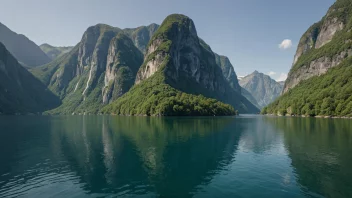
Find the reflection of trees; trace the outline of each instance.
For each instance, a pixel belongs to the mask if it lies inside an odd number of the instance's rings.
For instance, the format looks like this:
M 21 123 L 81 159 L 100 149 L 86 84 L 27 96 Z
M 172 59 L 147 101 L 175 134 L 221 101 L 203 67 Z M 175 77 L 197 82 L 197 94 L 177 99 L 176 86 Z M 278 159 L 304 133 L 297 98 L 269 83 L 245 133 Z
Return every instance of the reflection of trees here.
M 233 118 L 201 118 L 197 119 L 183 118 L 157 118 L 123 117 L 117 117 L 109 121 L 111 122 L 112 131 L 122 134 L 133 142 L 138 150 L 143 161 L 146 172 L 149 174 L 149 181 L 155 186 L 157 193 L 166 197 L 175 196 L 185 197 L 199 185 L 209 182 L 212 176 L 229 164 L 233 158 L 234 153 L 237 148 L 240 133 L 236 132 L 237 125 Z
M 226 167 L 234 158 L 242 128 L 233 118 L 164 118 L 130 117 L 90 116 L 66 116 L 61 117 L 42 117 L 42 120 L 34 121 L 30 128 L 26 124 L 27 129 L 35 132 L 5 137 L 13 143 L 0 147 L 9 151 L 9 155 L 1 155 L 1 160 L 7 162 L 0 165 L 0 173 L 9 172 L 10 167 L 13 174 L 8 178 L 0 177 L 4 181 L 10 181 L 15 175 L 21 175 L 27 181 L 36 177 L 39 170 L 45 175 L 58 174 L 69 176 L 65 179 L 73 179 L 84 192 L 96 195 L 109 194 L 138 194 L 155 193 L 166 197 L 175 196 L 185 197 L 196 191 L 198 186 L 209 182 L 213 176 Z M 26 156 L 25 161 L 21 166 L 16 165 L 19 156 Z M 26 130 L 20 125 L 12 131 Z M 46 160 L 52 165 L 49 169 L 47 163 L 41 163 Z M 30 175 L 27 170 L 34 170 Z M 45 178 L 38 178 L 37 182 Z M 0 188 L 5 184 L 0 183 Z M 22 141 L 26 143 L 21 145 Z
M 352 124 L 350 120 L 343 120 L 339 119 L 333 120 L 309 118 L 266 118 L 267 122 L 282 130 L 284 134 L 285 144 L 292 160 L 292 165 L 296 170 L 298 176 L 297 181 L 303 186 L 302 190 L 307 192 L 311 191 L 327 197 L 352 197 L 352 184 L 350 180 L 352 176 L 352 136 L 351 132 Z

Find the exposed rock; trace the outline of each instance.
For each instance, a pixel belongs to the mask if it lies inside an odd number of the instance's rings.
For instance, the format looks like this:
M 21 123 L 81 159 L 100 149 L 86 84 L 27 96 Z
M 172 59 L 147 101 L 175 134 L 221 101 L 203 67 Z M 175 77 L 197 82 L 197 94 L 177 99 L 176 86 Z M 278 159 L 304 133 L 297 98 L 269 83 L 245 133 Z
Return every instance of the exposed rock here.
M 133 43 L 128 37 L 123 34 L 119 34 L 114 38 L 113 38 L 110 45 L 107 59 L 107 63 L 104 84 L 105 82 L 105 86 L 103 92 L 103 99 L 104 105 L 116 99 L 121 96 L 129 90 L 134 84 L 136 75 L 140 66 L 143 62 L 143 56 L 141 52 L 135 47 Z
M 260 73 L 256 71 L 251 74 L 247 76 L 244 77 L 239 83 L 242 87 L 250 93 L 254 98 L 260 109 L 266 106 L 272 102 L 278 97 L 279 97 L 281 92 L 283 88 L 282 84 L 279 83 L 272 79 L 267 75 Z M 248 99 L 248 94 L 246 95 L 247 99 L 251 100 L 250 95 Z
M 333 67 L 342 62 L 341 61 L 349 56 L 350 52 L 348 52 L 352 45 L 349 38 L 349 26 L 347 26 L 350 14 L 348 10 L 352 9 L 352 5 L 350 1 L 342 0 L 337 0 L 333 6 L 328 11 L 321 21 L 312 25 L 302 37 L 299 43 L 294 59 L 291 71 L 289 73 L 283 91 L 283 93 L 294 87 L 302 81 L 314 76 L 324 74 L 328 69 Z M 335 42 L 330 43 L 333 39 Z M 335 45 L 339 42 L 339 46 Z M 304 55 L 304 58 L 300 58 Z
M 142 50 L 143 47 L 142 43 L 148 43 L 151 35 L 145 37 L 145 30 L 152 35 L 157 25 L 144 26 L 139 28 L 122 30 L 118 28 L 103 24 L 98 24 L 88 28 L 83 35 L 81 41 L 68 53 L 64 54 L 48 64 L 30 71 L 39 78 L 55 93 L 64 101 L 62 106 L 49 113 L 88 113 L 97 113 L 102 106 L 116 99 L 128 91 L 134 83 L 136 74 L 143 61 L 143 55 L 131 40 L 132 37 Z
M 257 111 L 253 105 L 240 94 L 240 90 L 236 84 L 237 77 L 230 62 L 223 56 L 223 65 L 216 63 L 215 55 L 207 44 L 198 38 L 196 29 L 192 20 L 186 16 L 180 15 L 171 15 L 166 18 L 161 26 L 152 39 L 146 53 L 145 61 L 138 72 L 136 79 L 136 85 L 151 77 L 156 73 L 160 71 L 165 75 L 165 82 L 175 88 L 187 93 L 196 94 L 201 94 L 207 97 L 215 98 L 228 103 L 232 104 L 243 112 L 245 112 L 244 108 L 248 108 L 247 112 Z M 224 72 L 230 80 L 236 79 L 233 82 L 233 87 L 230 86 L 228 81 L 225 78 L 221 66 L 224 68 Z
M 334 19 L 329 19 L 325 20 L 320 30 L 318 37 L 316 41 L 315 48 L 317 49 L 323 46 L 332 40 L 332 39 L 336 32 L 337 32 L 343 29 L 344 27 L 344 23 L 338 20 L 340 19 L 336 18 L 332 18 Z
M 216 54 L 217 53 L 214 53 L 215 55 L 217 65 L 222 69 L 223 74 L 225 78 L 233 89 L 239 93 L 241 93 L 241 87 L 239 84 L 237 76 L 233 66 L 228 58 L 228 57 Z
M 185 78 L 194 82 L 211 91 L 216 90 L 225 94 L 225 89 L 223 85 L 225 83 L 222 78 L 218 80 L 219 76 L 222 76 L 222 72 L 215 62 L 215 56 L 212 52 L 210 53 L 201 47 L 197 34 L 196 29 L 192 20 L 186 17 L 178 16 L 181 17 L 180 24 L 176 23 L 171 23 L 168 32 L 156 36 L 151 42 L 146 54 L 146 61 L 141 68 L 137 75 L 136 84 L 150 77 L 162 67 L 166 64 L 170 64 L 173 66 L 167 67 L 165 72 L 169 80 L 172 80 L 175 86 L 179 88 L 186 88 L 179 84 L 180 78 Z M 170 49 L 166 50 L 162 49 L 165 45 Z M 166 35 L 167 40 L 164 39 Z
M 296 71 L 292 74 L 290 73 L 286 81 L 283 93 L 287 92 L 290 89 L 294 87 L 300 83 L 301 81 L 306 80 L 314 76 L 318 76 L 326 73 L 329 69 L 338 65 L 345 59 L 348 57 L 352 56 L 352 50 L 350 49 L 351 50 L 341 52 L 340 54 L 336 55 L 332 58 L 328 57 L 322 57 L 310 63 L 309 66 L 305 65 L 301 67 Z
M 315 47 L 315 44 L 320 31 L 321 26 L 321 22 L 317 23 L 316 23 L 313 25 L 305 32 L 300 40 L 294 59 L 293 65 L 297 63 L 298 60 L 301 56 L 302 55 L 306 53 L 311 49 Z
M 148 26 L 143 26 L 136 28 L 128 28 L 123 30 L 125 34 L 131 38 L 135 45 L 142 53 L 146 53 L 146 49 L 149 41 L 152 37 L 159 27 L 160 26 L 156 24 L 152 24 Z

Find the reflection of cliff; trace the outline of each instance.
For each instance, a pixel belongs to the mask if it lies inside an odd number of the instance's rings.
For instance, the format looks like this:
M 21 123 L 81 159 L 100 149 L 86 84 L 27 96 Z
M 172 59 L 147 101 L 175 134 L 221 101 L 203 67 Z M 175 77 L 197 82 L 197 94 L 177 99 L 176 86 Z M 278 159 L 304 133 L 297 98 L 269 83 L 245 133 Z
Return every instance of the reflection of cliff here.
M 237 147 L 240 134 L 237 129 L 237 124 L 233 118 L 158 118 L 124 117 L 115 117 L 110 121 L 113 133 L 121 133 L 135 144 L 143 161 L 146 172 L 149 174 L 149 180 L 155 187 L 158 194 L 167 197 L 172 197 L 179 196 L 183 197 L 196 190 L 195 187 L 210 181 L 212 177 L 232 161 Z
M 77 174 L 81 179 L 80 183 L 84 184 L 83 188 L 89 193 L 110 193 L 116 191 L 122 191 L 127 186 L 131 189 L 144 183 L 147 177 L 138 155 L 135 154 L 133 145 L 132 145 L 118 133 L 113 133 L 108 125 L 108 117 L 100 116 L 74 116 L 72 117 L 63 117 L 62 122 L 58 125 L 53 125 L 53 131 L 60 132 L 61 136 L 61 143 L 63 146 L 63 154 L 69 163 L 71 170 Z
M 166 197 L 186 197 L 192 195 L 200 185 L 206 184 L 218 173 L 224 169 L 233 161 L 238 145 L 239 138 L 243 129 L 235 119 L 231 118 L 162 118 L 91 116 L 60 116 L 58 117 L 42 117 L 37 121 L 26 118 L 29 122 L 22 122 L 21 126 L 13 127 L 14 123 L 9 123 L 14 135 L 2 137 L 12 143 L 7 145 L 1 144 L 2 149 L 9 151 L 9 155 L 1 155 L 0 178 L 5 183 L 0 183 L 0 196 L 6 195 L 18 188 L 24 188 L 37 183 L 47 183 L 43 188 L 39 186 L 39 191 L 55 194 L 55 182 L 67 182 L 69 192 L 76 190 L 77 195 L 92 194 L 96 196 L 112 194 L 117 195 L 132 195 L 143 194 L 160 195 Z M 15 182 L 18 176 L 25 179 L 23 185 Z M 26 130 L 32 131 L 29 133 L 20 132 Z M 2 176 L 9 171 L 9 175 Z M 0 125 L 7 130 L 5 125 Z M 29 193 L 24 195 L 34 195 Z
M 302 118 L 266 118 L 267 122 L 282 130 L 284 134 L 284 138 L 286 147 L 292 160 L 292 166 L 296 169 L 297 177 L 297 181 L 303 186 L 302 191 L 307 193 L 314 192 L 322 195 L 326 197 L 352 197 L 352 185 L 349 181 L 352 176 L 352 134 L 350 130 L 352 126 L 351 120 L 343 120 L 339 119 L 335 120 Z

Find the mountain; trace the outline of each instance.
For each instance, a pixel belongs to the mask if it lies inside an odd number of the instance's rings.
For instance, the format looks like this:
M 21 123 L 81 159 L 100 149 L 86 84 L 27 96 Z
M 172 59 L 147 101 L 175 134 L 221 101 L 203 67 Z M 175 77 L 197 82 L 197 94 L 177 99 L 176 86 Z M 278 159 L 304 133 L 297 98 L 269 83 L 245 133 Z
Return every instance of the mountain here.
M 299 44 L 293 65 L 286 81 L 283 94 L 280 98 L 263 110 L 263 113 L 271 113 L 284 115 L 287 114 L 315 116 L 352 116 L 352 99 L 351 95 L 352 91 L 352 36 L 351 32 L 352 26 L 352 2 L 348 0 L 337 0 L 320 22 L 317 23 L 310 27 L 302 37 Z
M 326 15 L 318 22 L 314 24 L 305 32 L 300 40 L 294 59 L 293 65 L 288 75 L 283 92 L 285 93 L 290 89 L 298 85 L 301 81 L 306 80 L 314 76 L 319 76 L 326 73 L 329 69 L 338 65 L 344 60 L 352 55 L 352 43 L 349 25 L 352 3 L 350 0 L 337 0 L 333 6 L 331 6 Z
M 0 42 L 4 44 L 7 49 L 23 66 L 29 67 L 33 67 L 45 64 L 50 62 L 51 60 L 34 42 L 30 40 L 26 37 L 24 35 L 18 34 L 12 31 L 7 27 L 1 23 L 0 24 Z
M 137 48 L 144 54 L 146 53 L 146 49 L 149 42 L 152 37 L 159 27 L 159 25 L 153 23 L 148 26 L 141 26 L 137 28 L 130 28 L 124 29 L 124 33 L 132 40 Z
M 214 53 L 216 61 L 216 63 L 222 70 L 222 72 L 225 78 L 230 85 L 236 92 L 241 93 L 241 86 L 239 85 L 238 78 L 234 70 L 234 68 L 229 59 L 228 58 L 228 57 Z M 204 42 L 203 40 L 202 42 Z
M 88 28 L 83 35 L 81 41 L 69 52 L 60 56 L 48 64 L 29 70 L 56 94 L 63 100 L 63 104 L 58 108 L 47 112 L 53 114 L 86 113 L 97 113 L 105 105 L 113 101 L 128 91 L 134 84 L 137 72 L 143 61 L 143 52 L 151 36 L 159 25 L 153 24 L 136 28 L 122 29 L 103 24 L 98 24 Z
M 81 41 L 69 52 L 59 57 L 50 63 L 31 70 L 31 72 L 45 84 L 57 95 L 63 100 L 63 104 L 58 108 L 51 111 L 50 113 L 97 113 L 100 108 L 104 105 L 103 100 L 103 93 L 106 101 L 110 101 L 110 97 L 116 96 L 116 91 L 121 92 L 118 90 L 114 91 L 115 87 L 112 77 L 117 76 L 130 78 L 128 73 L 131 71 L 120 70 L 120 66 L 133 67 L 136 65 L 126 65 L 130 63 L 120 62 L 125 60 L 120 60 L 120 55 L 124 54 L 125 58 L 133 57 L 137 52 L 141 56 L 139 50 L 134 45 L 130 46 L 133 42 L 126 36 L 118 35 L 124 32 L 120 29 L 103 24 L 98 24 L 88 28 L 83 35 Z M 131 72 L 136 70 L 132 67 Z M 141 59 L 139 65 L 144 60 Z M 109 72 L 106 72 L 108 67 Z
M 193 21 L 189 18 L 183 15 L 174 14 L 167 17 L 152 38 L 147 48 L 144 61 L 137 74 L 135 85 L 132 89 L 120 98 L 104 108 L 103 113 L 109 113 L 135 115 L 230 115 L 234 113 L 233 108 L 223 103 L 230 104 L 241 112 L 255 112 L 259 110 L 240 94 L 233 89 L 223 75 L 223 71 L 216 62 L 215 56 L 210 47 L 199 39 Z
M 49 109 L 54 108 L 60 105 L 60 100 L 53 94 L 38 80 L 30 73 L 18 63 L 18 62 L 2 43 L 0 43 L 0 114 L 18 114 L 36 113 L 44 111 Z
M 256 99 L 254 97 L 250 92 L 243 88 L 241 88 L 241 94 L 249 101 L 259 109 L 263 108 L 258 104 L 258 103 Z
M 264 74 L 257 71 L 256 71 L 251 74 L 245 77 L 239 81 L 239 84 L 252 95 L 259 106 L 259 108 L 262 108 L 273 102 L 278 96 L 279 98 L 281 91 L 282 93 L 283 85 L 270 78 L 270 76 Z M 248 94 L 246 94 L 248 100 L 252 100 Z
M 53 60 L 58 57 L 66 53 L 70 52 L 73 48 L 72 46 L 64 47 L 55 47 L 48 44 L 43 44 L 39 46 L 44 53 L 52 60 Z

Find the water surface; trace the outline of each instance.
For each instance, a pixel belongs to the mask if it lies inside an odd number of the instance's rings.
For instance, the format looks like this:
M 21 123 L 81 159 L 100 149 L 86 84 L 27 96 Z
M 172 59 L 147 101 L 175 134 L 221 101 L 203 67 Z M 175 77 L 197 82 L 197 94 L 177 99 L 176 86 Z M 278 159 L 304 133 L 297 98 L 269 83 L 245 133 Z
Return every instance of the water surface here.
M 0 116 L 0 197 L 334 197 L 352 197 L 352 125 L 350 120 L 303 118 L 265 117 L 259 116 L 219 117 L 201 118 L 163 118 L 100 116 Z

